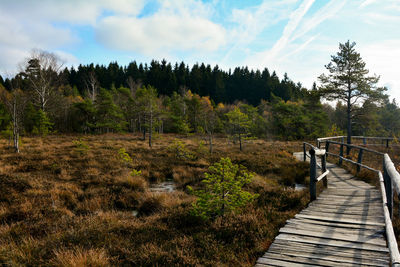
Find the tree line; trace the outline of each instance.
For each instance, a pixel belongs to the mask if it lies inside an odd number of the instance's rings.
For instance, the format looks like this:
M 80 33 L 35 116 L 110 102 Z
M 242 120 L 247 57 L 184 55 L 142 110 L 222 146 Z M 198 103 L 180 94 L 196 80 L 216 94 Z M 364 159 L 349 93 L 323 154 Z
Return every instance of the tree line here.
M 77 90 L 81 96 L 89 96 L 93 90 L 99 90 L 99 88 L 105 88 L 110 89 L 113 85 L 117 88 L 123 87 L 132 89 L 138 86 L 145 85 L 150 85 L 156 89 L 160 95 L 171 96 L 174 92 L 181 93 L 182 90 L 190 89 L 192 93 L 202 96 L 208 96 L 216 102 L 231 103 L 240 100 L 253 105 L 258 105 L 262 99 L 270 102 L 272 93 L 286 101 L 295 98 L 301 98 L 302 94 L 302 84 L 291 81 L 286 73 L 281 80 L 273 70 L 272 74 L 266 67 L 263 71 L 257 70 L 250 70 L 246 67 L 238 67 L 227 72 L 219 68 L 218 65 L 212 67 L 203 63 L 200 64 L 196 63 L 191 68 L 183 62 L 172 65 L 165 60 L 159 61 L 154 60 L 149 64 L 139 64 L 134 61 L 126 66 L 121 66 L 116 62 L 111 62 L 108 66 L 91 64 L 85 65 L 80 65 L 75 69 L 74 67 L 62 69 L 58 71 L 60 80 Z M 10 79 L 3 80 L 0 76 L 0 81 L 9 91 L 12 87 Z
M 60 61 L 54 54 L 44 51 L 34 51 L 26 61 L 18 74 L 5 80 L 0 78 L 0 132 L 12 141 L 17 152 L 20 134 L 43 135 L 50 133 L 79 133 L 140 132 L 151 147 L 154 136 L 163 133 L 202 134 L 207 138 L 210 152 L 214 135 L 218 133 L 227 134 L 242 150 L 243 140 L 255 137 L 294 140 L 313 139 L 320 136 L 344 134 L 349 128 L 348 124 L 349 110 L 345 102 L 338 101 L 336 106 L 321 103 L 321 97 L 328 98 L 342 93 L 329 87 L 329 77 L 320 75 L 321 82 L 325 87 L 306 89 L 290 80 L 286 74 L 281 81 L 274 72 L 270 75 L 268 69 L 254 71 L 247 68 L 236 68 L 232 73 L 223 71 L 216 67 L 195 64 L 190 71 L 184 63 L 172 65 L 164 60 L 160 63 L 153 60 L 149 66 L 133 62 L 126 67 L 122 67 L 113 62 L 107 67 L 92 64 L 75 68 L 62 68 Z M 353 135 L 398 135 L 400 128 L 400 109 L 395 101 L 390 102 L 387 96 L 383 95 L 381 89 L 379 99 L 366 96 L 363 102 L 352 102 L 351 121 Z M 351 87 L 357 97 L 363 94 Z

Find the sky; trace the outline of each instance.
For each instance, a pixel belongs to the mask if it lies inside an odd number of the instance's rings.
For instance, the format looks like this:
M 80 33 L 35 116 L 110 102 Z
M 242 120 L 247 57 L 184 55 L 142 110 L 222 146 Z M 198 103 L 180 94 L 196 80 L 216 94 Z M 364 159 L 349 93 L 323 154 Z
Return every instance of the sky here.
M 43 0 L 39 1 L 25 0 L 0 0 L 0 76 L 11 76 L 18 72 L 20 65 L 29 55 L 34 48 L 53 52 L 59 56 L 66 66 L 77 66 L 81 64 L 107 64 L 116 61 L 124 66 L 133 61 L 148 63 L 153 59 L 160 60 L 165 59 L 173 63 L 183 61 L 191 65 L 197 62 L 216 65 L 225 70 L 239 66 L 247 66 L 252 69 L 263 69 L 267 67 L 271 72 L 275 70 L 281 79 L 286 72 L 293 81 L 302 83 L 304 87 L 311 88 L 313 81 L 318 82 L 318 76 L 326 71 L 324 66 L 330 62 L 331 56 L 338 52 L 339 43 L 344 43 L 348 40 L 356 42 L 355 49 L 359 52 L 371 74 L 381 75 L 379 85 L 388 87 L 388 94 L 400 102 L 400 0 L 251 0 L 247 1 L 231 0 L 147 0 Z

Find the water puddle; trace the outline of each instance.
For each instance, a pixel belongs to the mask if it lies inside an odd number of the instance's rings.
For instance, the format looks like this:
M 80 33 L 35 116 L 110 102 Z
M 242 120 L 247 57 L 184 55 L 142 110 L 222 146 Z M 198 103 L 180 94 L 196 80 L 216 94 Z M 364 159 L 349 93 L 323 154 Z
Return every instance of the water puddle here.
M 176 185 L 174 181 L 166 181 L 160 183 L 150 184 L 149 190 L 151 191 L 149 192 L 160 193 L 167 192 L 172 192 L 176 190 Z
M 295 183 L 294 185 L 294 189 L 297 191 L 300 191 L 305 189 L 308 187 L 306 185 L 300 184 Z

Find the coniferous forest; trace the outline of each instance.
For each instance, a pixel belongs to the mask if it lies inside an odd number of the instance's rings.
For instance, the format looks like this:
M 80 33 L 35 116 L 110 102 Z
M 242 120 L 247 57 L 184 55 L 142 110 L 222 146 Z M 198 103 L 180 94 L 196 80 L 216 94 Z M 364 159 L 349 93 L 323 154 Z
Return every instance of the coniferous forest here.
M 258 137 L 277 138 L 287 140 L 312 139 L 319 136 L 344 134 L 346 130 L 346 123 L 344 119 L 346 108 L 342 102 L 322 104 L 316 85 L 311 88 L 304 88 L 302 84 L 292 81 L 287 74 L 281 77 L 265 68 L 264 70 L 251 70 L 246 67 L 239 67 L 227 71 L 201 63 L 190 67 L 183 62 L 172 64 L 164 60 L 160 62 L 154 60 L 149 64 L 139 64 L 134 61 L 127 66 L 120 66 L 116 61 L 107 65 L 80 65 L 76 68 L 64 68 L 56 56 L 45 51 L 37 51 L 25 63 L 20 72 L 15 76 L 4 79 L 0 77 L 2 92 L 2 103 L 0 107 L 0 128 L 4 135 L 11 135 L 13 122 L 17 124 L 20 134 L 24 134 L 73 133 L 140 132 L 151 137 L 152 133 L 204 133 L 211 137 L 215 133 L 224 133 L 234 136 L 240 134 L 243 138 Z M 396 103 L 387 98 L 381 103 L 366 101 L 354 111 L 353 135 L 397 135 L 400 129 L 400 123 L 390 118 L 398 118 L 400 111 Z M 238 126 L 229 114 L 234 112 L 244 115 L 245 122 Z

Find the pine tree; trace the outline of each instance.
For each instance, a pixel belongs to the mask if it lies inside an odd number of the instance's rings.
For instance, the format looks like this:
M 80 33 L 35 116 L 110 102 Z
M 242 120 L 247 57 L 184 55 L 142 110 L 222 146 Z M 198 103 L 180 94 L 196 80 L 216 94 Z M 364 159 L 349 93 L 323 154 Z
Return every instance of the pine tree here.
M 250 128 L 251 121 L 250 120 L 246 114 L 242 113 L 239 107 L 235 107 L 234 110 L 231 111 L 226 114 L 227 120 L 227 124 L 229 131 L 233 138 L 237 138 L 239 140 L 240 150 L 241 152 L 242 150 L 242 139 L 250 134 L 249 130 Z
M 335 55 L 331 56 L 331 62 L 325 66 L 329 73 L 328 75 L 323 74 L 318 77 L 322 85 L 319 90 L 319 91 L 322 96 L 329 100 L 336 100 L 343 101 L 347 104 L 347 109 L 346 113 L 347 117 L 347 144 L 351 143 L 353 117 L 359 103 L 368 100 L 372 102 L 377 102 L 385 98 L 384 92 L 387 88 L 379 88 L 375 85 L 379 82 L 379 76 L 368 76 L 369 70 L 365 68 L 366 64 L 362 59 L 359 53 L 354 48 L 356 43 L 348 41 L 344 44 L 339 43 L 339 52 Z
M 204 174 L 206 178 L 202 181 L 206 189 L 194 191 L 191 187 L 188 187 L 190 191 L 194 193 L 198 197 L 197 201 L 193 204 L 193 213 L 198 216 L 204 219 L 208 219 L 223 215 L 226 213 L 237 211 L 259 196 L 256 194 L 252 194 L 243 190 L 243 186 L 250 183 L 254 175 L 250 173 L 243 167 L 236 164 L 233 164 L 229 158 L 221 158 L 221 160 L 210 167 L 208 172 Z
M 108 91 L 102 88 L 97 98 L 96 103 L 96 127 L 102 132 L 108 132 L 113 131 L 119 132 L 125 130 L 126 123 L 124 120 L 123 114 L 119 107 L 113 102 L 112 94 Z

